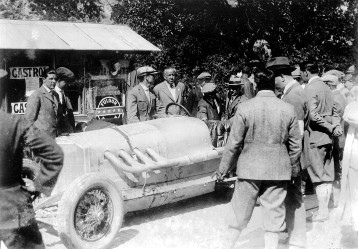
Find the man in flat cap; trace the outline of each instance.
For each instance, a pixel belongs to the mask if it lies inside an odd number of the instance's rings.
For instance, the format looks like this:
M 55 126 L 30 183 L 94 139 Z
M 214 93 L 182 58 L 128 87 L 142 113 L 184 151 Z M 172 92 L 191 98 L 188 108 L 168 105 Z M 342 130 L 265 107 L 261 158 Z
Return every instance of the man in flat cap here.
M 144 66 L 137 69 L 137 79 L 139 84 L 133 88 L 127 93 L 126 106 L 127 123 L 133 123 L 146 121 L 152 119 L 154 114 L 155 114 L 158 100 L 156 98 L 152 89 L 153 89 L 155 80 L 154 76 L 158 73 L 155 69 L 149 66 Z
M 213 120 L 220 120 L 220 118 L 219 113 L 220 109 L 216 100 L 216 91 L 215 93 L 216 87 L 217 87 L 215 83 L 206 83 L 201 90 L 204 95 L 202 99 L 199 101 L 197 109 L 197 118 L 198 118 L 204 121 Z
M 348 96 L 349 92 L 349 91 L 345 86 L 343 83 L 344 77 L 345 79 L 345 74 L 339 70 L 333 69 L 324 73 L 324 75 L 333 75 L 337 77 L 338 79 L 338 84 L 335 89 L 339 90 L 344 97 Z
M 59 101 L 59 121 L 58 128 L 59 134 L 64 134 L 73 133 L 75 130 L 75 121 L 73 113 L 73 110 L 70 99 L 69 99 L 64 90 L 69 83 L 73 82 L 74 78 L 74 73 L 66 67 L 60 67 L 56 69 L 57 80 L 56 83 L 55 90 L 58 95 Z
M 32 93 L 27 102 L 27 107 L 25 112 L 24 117 L 26 121 L 29 126 L 33 125 L 41 131 L 46 133 L 53 138 L 59 135 L 58 125 L 61 114 L 61 108 L 59 105 L 59 99 L 58 95 L 55 90 L 56 82 L 56 71 L 53 69 L 46 69 L 42 75 L 42 79 L 43 83 L 42 86 L 33 93 Z
M 338 198 L 340 186 L 341 174 L 341 163 L 343 156 L 343 151 L 345 143 L 345 132 L 341 136 L 333 137 L 333 155 L 335 175 L 333 185 L 333 196 L 334 206 L 337 207 L 338 205 Z M 339 78 L 335 75 L 331 74 L 330 75 L 328 71 L 323 77 L 321 77 L 322 81 L 326 83 L 331 89 L 334 103 L 336 109 L 340 119 L 340 124 L 343 129 L 345 125 L 343 118 L 344 111 L 347 104 L 344 96 L 342 95 L 337 86 L 339 85 Z
M 313 221 L 321 222 L 327 220 L 329 216 L 328 204 L 332 190 L 332 184 L 334 180 L 334 163 L 332 159 L 332 137 L 338 137 L 344 132 L 340 126 L 340 120 L 336 109 L 334 105 L 333 97 L 330 89 L 322 80 L 318 75 L 319 70 L 317 64 L 311 63 L 303 63 L 301 69 L 303 80 L 307 81 L 308 83 L 304 91 L 307 100 L 308 116 L 308 125 L 306 126 L 309 133 L 310 147 L 311 167 L 308 167 L 308 172 L 316 192 L 319 206 L 317 213 L 312 218 Z
M 211 74 L 207 72 L 201 72 L 197 77 L 197 83 L 189 94 L 187 102 L 186 107 L 191 114 L 191 116 L 196 117 L 197 113 L 197 109 L 199 101 L 201 100 L 203 96 L 202 91 L 201 91 L 203 86 L 207 83 L 210 83 L 211 79 Z
M 163 77 L 166 80 L 155 86 L 153 90 L 156 96 L 159 101 L 160 105 L 158 105 L 157 112 L 160 115 L 165 115 L 165 111 L 166 107 L 169 103 L 175 103 L 183 105 L 184 100 L 185 86 L 182 82 L 178 82 L 177 77 L 177 71 L 174 67 L 169 67 L 164 70 Z M 175 105 L 171 105 L 168 110 L 168 114 L 177 115 L 182 114 L 181 108 Z
M 249 99 L 244 93 L 244 83 L 240 77 L 236 75 L 232 75 L 230 78 L 228 85 L 227 83 L 228 88 L 225 105 L 225 113 L 223 119 L 228 120 L 229 120 L 235 115 L 236 111 L 237 108 L 239 104 L 248 100 Z M 250 82 L 247 83 L 250 84 Z
M 254 73 L 258 91 L 256 97 L 240 104 L 233 119 L 233 123 L 228 141 L 225 147 L 219 168 L 216 173 L 218 181 L 228 174 L 234 164 L 237 168 L 236 173 L 238 177 L 231 202 L 237 219 L 235 224 L 230 224 L 232 229 L 236 229 L 232 233 L 235 244 L 243 229 L 247 227 L 257 200 L 259 197 L 263 213 L 263 224 L 265 232 L 265 248 L 277 248 L 279 239 L 279 233 L 285 230 L 286 226 L 285 219 L 285 201 L 287 190 L 287 184 L 291 177 L 296 177 L 299 169 L 299 162 L 301 151 L 301 137 L 294 108 L 289 104 L 277 98 L 274 93 L 275 86 L 274 75 L 272 71 L 266 69 Z
M 306 107 L 304 91 L 301 85 L 293 78 L 292 73 L 296 68 L 290 65 L 288 57 L 274 57 L 267 63 L 266 67 L 275 73 L 275 93 L 277 97 L 290 104 L 294 107 L 300 130 L 301 138 L 301 142 L 304 134 L 304 122 L 307 117 L 307 109 Z M 300 175 L 288 184 L 286 202 L 285 200 L 286 208 L 286 220 L 289 237 L 289 246 L 296 248 L 306 248 L 306 216 L 305 207 L 303 199 L 302 186 L 302 179 Z M 303 160 L 300 161 L 301 170 L 307 167 L 306 166 Z M 305 152 L 301 154 L 302 160 Z

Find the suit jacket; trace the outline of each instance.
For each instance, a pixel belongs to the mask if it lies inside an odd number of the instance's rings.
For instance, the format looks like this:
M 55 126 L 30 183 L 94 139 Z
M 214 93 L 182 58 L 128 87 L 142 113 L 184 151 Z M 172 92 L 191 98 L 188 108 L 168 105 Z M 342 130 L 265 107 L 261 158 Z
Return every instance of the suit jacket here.
M 340 124 L 343 130 L 344 127 L 345 129 L 345 122 L 343 118 L 344 111 L 347 104 L 345 98 L 339 90 L 335 91 L 333 91 L 332 94 L 335 108 L 337 111 L 338 115 L 340 119 Z M 337 138 L 334 138 L 335 143 L 338 143 L 339 148 L 344 148 L 345 140 L 345 133 L 342 134 L 342 135 Z
M 139 84 L 133 88 L 128 92 L 127 96 L 126 107 L 127 119 L 127 123 L 131 123 L 142 122 L 147 120 L 151 120 L 153 115 L 155 114 L 156 104 L 157 101 L 155 95 L 150 91 L 149 90 L 150 96 L 150 102 L 148 99 L 146 95 L 144 90 L 140 84 Z
M 332 137 L 331 135 L 334 128 L 339 125 L 340 121 L 336 110 L 334 107 L 334 103 L 332 93 L 330 89 L 320 78 L 315 78 L 305 87 L 304 92 L 306 96 L 307 105 L 308 111 L 308 121 L 307 128 L 309 132 L 309 135 L 311 147 L 324 146 L 322 145 L 332 144 Z
M 24 117 L 27 122 L 29 126 L 33 125 L 40 130 L 47 133 L 54 139 L 58 134 L 58 128 L 59 118 L 62 114 L 62 110 L 57 100 L 53 98 L 53 96 L 42 86 L 32 94 L 29 98 L 27 102 L 27 106 Z
M 59 134 L 64 133 L 73 133 L 75 130 L 75 121 L 73 113 L 73 110 L 70 99 L 68 97 L 65 93 L 66 92 L 62 91 L 63 97 L 63 102 L 61 103 L 59 103 L 59 108 L 63 109 L 62 110 L 62 114 L 59 118 L 59 122 L 58 126 Z
M 254 98 L 240 104 L 233 119 L 233 123 L 227 144 L 225 148 L 219 169 L 221 173 L 225 173 L 229 170 L 230 166 L 236 164 L 237 169 L 236 173 L 240 179 L 265 180 L 289 180 L 299 172 L 299 162 L 301 151 L 301 137 L 294 108 L 289 104 L 277 98 L 272 91 L 260 91 Z
M 204 97 L 199 101 L 197 109 L 197 118 L 198 118 L 202 120 L 220 120 L 220 117 L 216 107 L 210 103 L 209 102 L 206 97 Z
M 21 188 L 23 182 L 21 177 L 22 167 L 23 145 L 25 141 L 27 145 L 33 152 L 35 156 L 39 158 L 42 162 L 34 183 L 37 190 L 47 195 L 51 193 L 53 187 L 62 166 L 63 160 L 63 152 L 53 139 L 33 127 L 27 130 L 25 122 L 18 116 L 12 116 L 2 111 L 0 111 L 0 180 L 0 229 L 12 229 L 20 227 L 28 226 L 30 222 L 34 219 L 34 213 L 29 193 Z
M 284 95 L 282 96 L 282 100 L 290 104 L 294 107 L 297 116 L 297 120 L 302 122 L 302 124 L 307 123 L 308 113 L 306 99 L 302 86 L 297 82 L 292 85 L 292 86 L 288 88 Z M 310 154 L 310 150 L 309 133 L 306 131 L 304 131 L 302 142 L 301 165 L 301 169 L 305 169 L 311 166 Z
M 153 90 L 158 100 L 159 100 L 157 104 L 157 113 L 161 115 L 165 115 L 165 109 L 168 104 L 174 102 L 182 105 L 183 103 L 183 95 L 185 90 L 185 86 L 183 83 L 179 82 L 176 86 L 175 88 L 176 92 L 176 99 L 174 99 L 172 95 L 167 86 L 166 81 L 163 82 L 155 86 Z M 181 112 L 181 108 L 177 106 L 171 106 L 168 111 L 169 114 L 175 115 L 179 115 L 183 112 Z
M 226 97 L 225 112 L 225 119 L 228 120 L 234 116 L 236 112 L 237 108 L 238 105 L 243 102 L 247 101 L 249 99 L 244 95 L 240 95 L 242 96 L 236 96 L 236 97 L 230 104 L 230 100 L 229 96 Z
M 304 121 L 308 112 L 307 111 L 306 103 L 305 102 L 306 100 L 303 88 L 302 89 L 301 85 L 297 82 L 290 87 L 289 87 L 283 96 L 282 99 L 284 101 L 291 104 L 294 108 L 297 115 L 297 119 L 300 120 Z

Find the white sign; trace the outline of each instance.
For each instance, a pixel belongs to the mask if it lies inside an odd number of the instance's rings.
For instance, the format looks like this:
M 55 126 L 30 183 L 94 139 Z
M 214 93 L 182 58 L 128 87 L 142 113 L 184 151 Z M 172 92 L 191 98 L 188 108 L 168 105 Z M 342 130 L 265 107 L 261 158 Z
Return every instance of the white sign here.
M 40 78 L 43 73 L 48 67 L 49 66 L 40 66 L 38 67 L 10 67 L 10 79 L 16 79 L 35 78 Z
M 98 105 L 98 108 L 104 107 L 119 106 L 120 106 L 120 104 L 118 100 L 116 98 L 112 97 L 105 97 L 101 99 Z
M 15 103 L 11 103 L 12 114 L 24 114 L 27 106 L 27 102 L 13 102 Z

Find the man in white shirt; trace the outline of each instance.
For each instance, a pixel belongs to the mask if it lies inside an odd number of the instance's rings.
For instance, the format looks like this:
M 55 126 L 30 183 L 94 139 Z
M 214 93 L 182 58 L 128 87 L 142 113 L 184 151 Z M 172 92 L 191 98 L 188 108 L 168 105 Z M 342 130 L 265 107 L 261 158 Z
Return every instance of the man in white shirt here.
M 164 77 L 165 81 L 155 86 L 153 90 L 157 98 L 160 102 L 160 105 L 158 105 L 157 110 L 158 113 L 164 115 L 166 107 L 169 103 L 175 103 L 183 106 L 184 99 L 185 85 L 182 83 L 177 81 L 177 73 L 175 68 L 170 67 L 164 70 Z M 168 114 L 178 115 L 182 114 L 181 108 L 175 105 L 171 105 L 168 110 Z

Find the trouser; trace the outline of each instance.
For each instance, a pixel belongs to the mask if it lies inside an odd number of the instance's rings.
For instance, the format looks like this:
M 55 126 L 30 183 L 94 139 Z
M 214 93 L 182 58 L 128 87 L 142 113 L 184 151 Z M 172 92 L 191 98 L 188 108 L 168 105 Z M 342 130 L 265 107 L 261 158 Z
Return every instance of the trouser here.
M 237 179 L 233 196 L 231 201 L 237 220 L 238 230 L 241 230 L 247 227 L 248 222 L 249 222 L 258 197 L 260 197 L 260 201 L 263 208 L 263 227 L 266 232 L 277 233 L 284 231 L 286 227 L 285 218 L 285 201 L 287 190 L 287 185 L 288 181 L 279 181 L 259 180 Z
M 44 242 L 43 244 L 42 236 L 40 232 L 37 224 L 35 220 L 28 226 L 12 229 L 0 229 L 0 241 L 3 241 L 8 249 L 45 249 Z
M 306 248 L 306 212 L 302 194 L 301 189 L 301 184 L 302 182 L 301 177 L 298 177 L 294 183 L 289 183 L 287 189 L 287 194 L 285 202 L 286 206 L 286 221 L 289 237 L 289 245 L 295 246 L 299 248 Z

